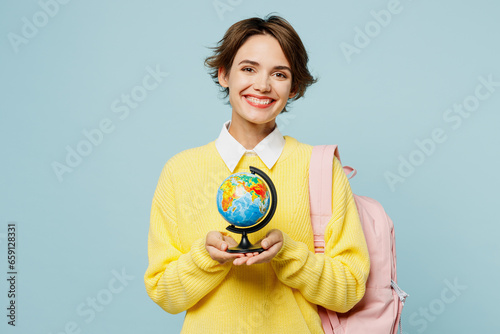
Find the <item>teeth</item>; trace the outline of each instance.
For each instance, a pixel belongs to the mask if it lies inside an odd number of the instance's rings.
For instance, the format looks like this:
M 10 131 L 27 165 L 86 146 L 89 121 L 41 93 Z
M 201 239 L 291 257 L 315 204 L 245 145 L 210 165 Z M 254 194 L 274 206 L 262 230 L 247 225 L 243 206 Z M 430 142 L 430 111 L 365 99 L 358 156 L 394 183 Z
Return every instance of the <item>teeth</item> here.
M 268 104 L 272 103 L 273 100 L 271 99 L 260 99 L 248 96 L 246 96 L 246 100 L 247 99 L 252 102 L 258 104 Z

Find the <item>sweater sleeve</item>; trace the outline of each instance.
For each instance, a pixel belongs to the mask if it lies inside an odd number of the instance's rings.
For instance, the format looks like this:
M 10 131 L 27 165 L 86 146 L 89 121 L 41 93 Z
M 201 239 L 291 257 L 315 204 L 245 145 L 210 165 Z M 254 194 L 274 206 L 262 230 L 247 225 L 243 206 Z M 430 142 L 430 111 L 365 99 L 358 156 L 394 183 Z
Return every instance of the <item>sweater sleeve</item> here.
M 181 250 L 177 229 L 176 213 L 176 205 L 174 196 L 173 177 L 167 163 L 162 172 L 153 198 L 148 239 L 148 252 L 149 264 L 144 277 L 146 291 L 152 300 L 169 313 L 176 314 L 186 310 L 194 305 L 202 298 L 220 284 L 230 270 L 230 262 L 222 265 L 217 261 L 213 260 L 205 249 L 205 238 L 196 240 L 188 251 Z
M 370 267 L 369 256 L 365 239 L 354 200 L 348 180 L 339 161 L 335 157 L 333 167 L 333 190 L 332 201 L 333 214 L 329 221 L 325 230 L 325 254 L 316 254 L 308 249 L 306 244 L 292 240 L 287 234 L 283 233 L 284 241 L 281 249 L 271 262 L 278 277 L 284 284 L 299 290 L 308 301 L 334 311 L 341 312 L 347 312 L 363 297 Z

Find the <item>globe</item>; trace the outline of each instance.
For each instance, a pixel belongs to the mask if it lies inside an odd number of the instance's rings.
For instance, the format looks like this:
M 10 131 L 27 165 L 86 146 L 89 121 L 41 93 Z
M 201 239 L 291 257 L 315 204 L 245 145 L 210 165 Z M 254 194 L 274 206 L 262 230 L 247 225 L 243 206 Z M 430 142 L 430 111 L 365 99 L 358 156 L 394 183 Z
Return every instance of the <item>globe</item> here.
M 233 174 L 226 178 L 219 187 L 216 198 L 218 210 L 224 219 L 231 224 L 240 227 L 250 227 L 260 222 L 265 217 L 270 205 L 270 194 L 267 186 L 264 180 L 259 176 L 255 174 L 242 172 Z

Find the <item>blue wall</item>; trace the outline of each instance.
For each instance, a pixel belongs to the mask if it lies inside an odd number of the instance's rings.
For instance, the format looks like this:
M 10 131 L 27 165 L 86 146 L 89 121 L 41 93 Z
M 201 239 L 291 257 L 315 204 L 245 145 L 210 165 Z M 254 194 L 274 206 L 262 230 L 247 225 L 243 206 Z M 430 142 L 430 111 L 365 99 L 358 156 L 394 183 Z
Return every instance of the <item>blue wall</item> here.
M 147 297 L 142 279 L 147 265 L 147 236 L 152 196 L 163 164 L 177 152 L 215 140 L 223 122 L 230 118 L 230 107 L 223 103 L 202 62 L 230 25 L 241 19 L 275 12 L 293 23 L 309 52 L 311 72 L 320 80 L 277 121 L 282 132 L 310 144 L 339 144 L 343 162 L 359 170 L 352 182 L 353 192 L 379 199 L 396 225 L 399 284 L 410 294 L 402 316 L 405 333 L 483 333 L 494 330 L 499 292 L 494 288 L 499 272 L 498 219 L 494 215 L 498 189 L 500 80 L 499 3 L 494 1 L 402 0 L 310 3 L 312 2 L 220 0 L 216 1 L 43 1 L 4 1 L 0 4 L 1 136 L 0 268 L 7 278 L 7 224 L 17 223 L 16 328 L 7 324 L 9 281 L 0 280 L 1 333 L 143 333 L 147 331 L 178 333 L 184 316 L 167 314 Z

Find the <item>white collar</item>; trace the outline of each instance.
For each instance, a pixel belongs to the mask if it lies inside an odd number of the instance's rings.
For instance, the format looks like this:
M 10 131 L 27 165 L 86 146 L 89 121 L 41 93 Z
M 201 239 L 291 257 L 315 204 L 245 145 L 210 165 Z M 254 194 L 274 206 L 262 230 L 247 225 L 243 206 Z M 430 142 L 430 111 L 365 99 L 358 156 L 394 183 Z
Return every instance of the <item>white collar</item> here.
M 264 164 L 270 169 L 273 167 L 281 154 L 285 145 L 285 140 L 279 130 L 277 125 L 271 133 L 255 146 L 253 150 L 248 150 L 235 139 L 228 131 L 231 120 L 225 122 L 219 136 L 215 142 L 215 145 L 221 157 L 231 172 L 233 172 L 241 158 L 245 154 L 257 154 Z

